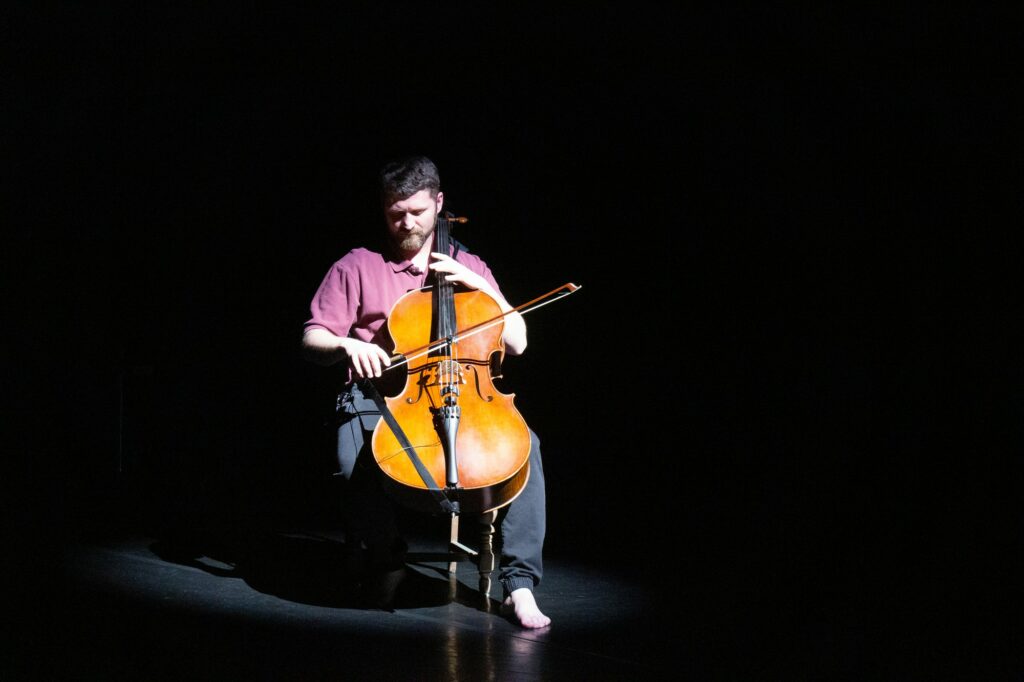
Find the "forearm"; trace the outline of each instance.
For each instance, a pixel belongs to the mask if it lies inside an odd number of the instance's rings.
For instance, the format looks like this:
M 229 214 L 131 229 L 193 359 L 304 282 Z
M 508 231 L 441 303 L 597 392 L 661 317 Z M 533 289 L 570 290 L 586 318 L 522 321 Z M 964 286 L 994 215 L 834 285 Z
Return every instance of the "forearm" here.
M 314 328 L 306 332 L 303 337 L 303 347 L 308 359 L 320 365 L 328 366 L 343 361 L 347 362 L 355 376 L 361 379 L 368 377 L 381 377 L 383 369 L 391 365 L 389 354 L 379 346 L 371 342 L 364 342 L 354 338 L 339 337 L 321 328 Z
M 435 252 L 430 254 L 434 260 L 429 267 L 436 272 L 444 273 L 446 281 L 462 283 L 469 288 L 481 291 L 492 297 L 500 306 L 502 313 L 509 313 L 504 319 L 504 328 L 502 338 L 505 343 L 507 353 L 511 355 L 519 355 L 524 351 L 527 345 L 526 325 L 520 313 L 510 313 L 513 308 L 481 274 L 472 271 L 464 265 L 445 254 Z
M 502 337 L 506 348 L 506 352 L 510 355 L 519 355 L 523 353 L 527 345 L 526 325 L 523 316 L 517 312 L 511 312 L 504 317 L 504 327 Z M 499 296 L 495 296 L 504 313 L 513 310 L 512 306 Z
M 521 314 L 517 312 L 510 312 L 514 308 L 498 292 L 480 277 L 479 289 L 490 296 L 499 304 L 502 313 L 507 313 L 503 320 L 504 325 L 502 336 L 507 354 L 515 356 L 522 354 L 527 346 L 526 324 Z
M 330 366 L 348 358 L 347 344 L 351 339 L 340 337 L 322 328 L 315 328 L 305 331 L 302 340 L 303 356 L 310 361 L 323 366 Z

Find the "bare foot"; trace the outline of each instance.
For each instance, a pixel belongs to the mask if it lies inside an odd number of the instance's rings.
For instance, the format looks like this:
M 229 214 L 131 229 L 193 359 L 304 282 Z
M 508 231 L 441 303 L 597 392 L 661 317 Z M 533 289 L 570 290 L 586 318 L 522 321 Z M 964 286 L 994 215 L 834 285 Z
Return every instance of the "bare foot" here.
M 541 612 L 536 602 L 532 591 L 528 588 L 519 588 L 510 593 L 504 601 L 503 606 L 509 609 L 514 609 L 515 615 L 522 627 L 532 629 L 546 627 L 551 623 L 551 619 Z

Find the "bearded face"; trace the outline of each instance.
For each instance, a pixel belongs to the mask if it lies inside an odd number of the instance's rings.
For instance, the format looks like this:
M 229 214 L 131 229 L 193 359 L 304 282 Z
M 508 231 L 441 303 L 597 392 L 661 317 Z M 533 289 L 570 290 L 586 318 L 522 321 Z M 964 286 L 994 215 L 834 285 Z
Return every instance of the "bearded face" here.
M 416 226 L 409 231 L 395 235 L 395 245 L 398 250 L 404 254 L 417 253 L 432 234 L 433 229 L 424 228 Z
M 433 233 L 436 218 L 443 205 L 443 193 L 439 192 L 433 197 L 428 189 L 423 189 L 408 197 L 396 201 L 385 207 L 385 218 L 391 241 L 399 252 L 407 258 L 411 258 L 424 249 Z

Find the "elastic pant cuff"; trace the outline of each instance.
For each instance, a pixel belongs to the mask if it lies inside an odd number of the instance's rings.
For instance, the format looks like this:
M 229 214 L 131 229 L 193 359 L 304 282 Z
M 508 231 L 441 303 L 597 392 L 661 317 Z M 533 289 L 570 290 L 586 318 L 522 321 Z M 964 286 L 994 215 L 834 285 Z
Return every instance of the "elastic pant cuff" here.
M 501 579 L 504 592 L 504 597 L 506 597 L 514 591 L 521 588 L 528 588 L 532 591 L 535 586 L 535 582 L 533 578 L 528 576 L 515 576 Z

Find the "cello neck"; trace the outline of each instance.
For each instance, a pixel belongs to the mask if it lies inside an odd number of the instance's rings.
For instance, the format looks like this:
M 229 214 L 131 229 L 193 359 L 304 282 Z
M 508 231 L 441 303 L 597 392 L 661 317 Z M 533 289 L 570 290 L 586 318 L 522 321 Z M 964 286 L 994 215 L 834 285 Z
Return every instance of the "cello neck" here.
M 454 297 L 454 285 L 435 273 L 433 286 L 434 300 L 434 312 L 431 337 L 432 341 L 454 337 L 457 331 Z M 435 228 L 435 251 L 444 254 L 449 254 L 451 249 L 450 228 L 450 222 L 447 216 L 443 214 L 438 216 Z

